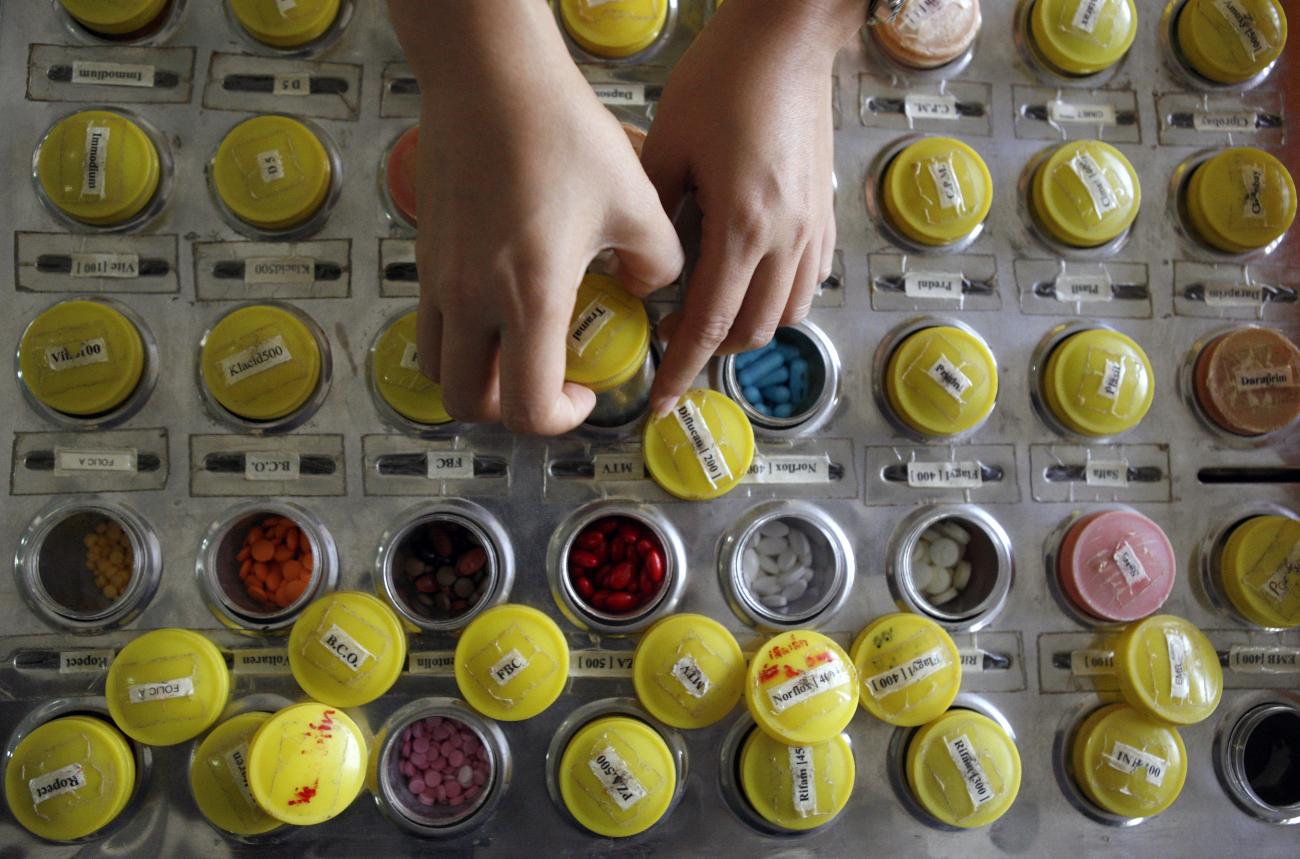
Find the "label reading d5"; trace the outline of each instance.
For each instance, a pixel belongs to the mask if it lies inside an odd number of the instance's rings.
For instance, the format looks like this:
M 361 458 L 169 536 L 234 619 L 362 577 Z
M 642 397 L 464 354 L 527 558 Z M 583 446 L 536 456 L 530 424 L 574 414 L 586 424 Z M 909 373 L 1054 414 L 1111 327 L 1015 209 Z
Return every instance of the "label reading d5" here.
M 365 663 L 372 658 L 372 654 L 339 626 L 334 623 L 319 640 L 327 650 L 352 671 L 359 671 Z
M 158 701 L 189 697 L 194 694 L 194 681 L 192 677 L 187 676 L 171 680 L 134 685 L 128 688 L 128 698 L 131 704 L 140 704 Z

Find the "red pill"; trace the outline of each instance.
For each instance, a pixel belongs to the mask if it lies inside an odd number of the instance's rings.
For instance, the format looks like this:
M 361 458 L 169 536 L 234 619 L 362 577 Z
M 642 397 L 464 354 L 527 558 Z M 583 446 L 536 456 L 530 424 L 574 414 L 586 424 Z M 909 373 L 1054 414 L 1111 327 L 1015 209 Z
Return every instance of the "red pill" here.
M 483 568 L 487 559 L 486 549 L 480 546 L 471 549 L 461 555 L 457 561 L 456 570 L 459 575 L 465 576 L 472 575 Z
M 590 601 L 593 607 L 603 611 L 607 606 L 609 596 L 609 592 L 602 590 L 598 590 L 593 595 Z
M 643 555 L 641 561 L 642 569 L 656 584 L 662 581 L 664 577 L 664 559 L 662 553 L 657 549 L 653 549 Z
M 594 590 L 591 580 L 583 576 L 577 576 L 574 581 L 575 589 L 580 597 L 585 600 L 590 600 Z
M 589 552 L 580 550 L 574 551 L 570 554 L 570 560 L 571 564 L 588 569 L 593 569 L 599 566 L 600 562 L 598 558 Z
M 633 583 L 634 569 L 633 565 L 628 562 L 623 562 L 614 567 L 611 571 L 608 578 L 608 586 L 613 589 L 621 591 L 627 589 Z
M 617 518 L 609 517 L 598 521 L 591 526 L 592 529 L 602 534 L 607 535 L 619 527 L 619 522 Z
M 627 555 L 627 543 L 620 536 L 613 541 L 610 548 L 610 559 L 616 563 L 624 561 Z
M 616 612 L 626 612 L 631 610 L 636 607 L 637 603 L 636 599 L 632 594 L 623 592 L 610 593 L 606 601 L 606 605 L 608 610 Z
M 581 533 L 576 540 L 576 545 L 583 549 L 589 550 L 594 550 L 605 544 L 605 536 L 596 530 L 588 530 Z

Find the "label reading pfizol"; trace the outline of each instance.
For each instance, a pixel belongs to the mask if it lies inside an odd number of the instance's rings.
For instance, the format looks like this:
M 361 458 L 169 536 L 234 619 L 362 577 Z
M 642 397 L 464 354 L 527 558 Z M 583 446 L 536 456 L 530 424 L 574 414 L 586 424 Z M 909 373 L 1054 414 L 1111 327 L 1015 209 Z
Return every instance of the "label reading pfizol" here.
M 194 682 L 192 677 L 187 676 L 176 679 L 152 683 L 141 684 L 128 687 L 128 699 L 131 704 L 138 704 L 193 696 L 194 690 Z
M 106 193 L 104 172 L 106 168 L 110 128 L 102 126 L 88 125 L 86 130 L 81 197 L 104 197 Z
M 1199 132 L 1244 133 L 1255 133 L 1257 129 L 1257 115 L 1253 112 L 1195 112 L 1192 116 L 1193 129 Z
M 963 402 L 964 395 L 973 385 L 972 381 L 950 360 L 944 355 L 940 354 L 932 366 L 926 371 L 928 376 L 934 381 L 950 396 L 959 403 Z
M 1117 122 L 1116 110 L 1112 104 L 1076 104 L 1055 100 L 1047 104 L 1048 117 L 1050 122 L 1058 124 L 1076 123 L 1081 124 L 1092 124 L 1106 126 L 1114 126 Z
M 817 803 L 813 757 L 813 749 L 809 746 L 788 746 L 789 766 L 792 785 L 792 802 L 794 810 L 801 818 L 817 813 Z
M 908 272 L 903 275 L 904 293 L 911 298 L 946 299 L 963 299 L 964 276 L 959 273 L 929 272 Z
M 975 462 L 919 462 L 913 461 L 907 463 L 907 477 L 908 485 L 915 488 L 979 488 L 982 484 L 982 474 L 979 464 Z
M 1126 540 L 1121 543 L 1114 553 L 1112 557 L 1117 567 L 1123 576 L 1129 588 L 1133 589 L 1143 581 L 1149 581 L 1149 577 L 1135 551 Z
M 224 359 L 220 363 L 223 377 L 227 386 L 233 385 L 247 378 L 292 360 L 292 356 L 287 348 L 281 335 L 276 335 L 259 342 Z
M 1112 283 L 1110 277 L 1104 273 L 1092 275 L 1060 275 L 1054 282 L 1054 296 L 1059 301 L 1068 303 L 1089 302 L 1110 302 L 1113 297 Z
M 909 119 L 934 119 L 955 120 L 960 118 L 957 99 L 951 95 L 932 95 L 911 93 L 904 96 L 904 115 Z
M 244 478 L 250 481 L 270 481 L 297 480 L 300 475 L 300 454 L 294 450 L 283 452 L 248 452 L 244 454 Z
M 1143 751 L 1119 741 L 1116 741 L 1110 753 L 1104 756 L 1106 762 L 1112 769 L 1130 775 L 1142 768 L 1145 772 L 1145 781 L 1154 786 L 1162 785 L 1168 765 L 1166 761 L 1150 753 Z
M 1211 307 L 1257 307 L 1265 301 L 1265 294 L 1262 286 L 1246 284 L 1220 283 L 1206 283 L 1203 288 L 1204 303 Z
M 93 338 L 82 342 L 71 348 L 67 345 L 46 348 L 46 360 L 48 368 L 57 372 L 98 363 L 107 363 L 110 359 L 105 338 Z
M 622 811 L 626 811 L 646 796 L 646 791 L 635 777 L 619 754 L 611 747 L 606 747 L 588 762 L 590 770 L 608 795 Z
M 951 160 L 933 160 L 929 162 L 928 167 L 929 172 L 936 185 L 940 205 L 944 208 L 964 212 L 966 208 L 962 191 Z
M 978 755 L 967 736 L 963 734 L 945 742 L 949 755 L 962 777 L 971 800 L 977 808 L 994 799 L 995 794 L 979 760 Z
M 1128 472 L 1129 467 L 1126 460 L 1091 460 L 1085 466 L 1085 483 L 1090 486 L 1120 488 L 1124 488 L 1129 485 Z
M 1234 645 L 1229 648 L 1228 668 L 1237 673 L 1266 674 L 1300 673 L 1300 648 L 1273 646 L 1256 646 Z
M 155 86 L 155 69 L 153 65 L 100 62 L 73 61 L 70 82 L 73 84 L 142 87 L 146 88 Z
M 310 74 L 305 72 L 283 72 L 274 74 L 273 83 L 273 94 L 284 96 L 306 96 L 311 94 L 310 82 L 311 78 Z
M 1076 30 L 1090 34 L 1094 32 L 1102 8 L 1108 0 L 1082 0 L 1077 6 L 1072 22 L 1072 28 Z
M 358 671 L 373 655 L 351 636 L 335 624 L 319 639 L 321 644 L 352 671 Z
M 1285 387 L 1293 387 L 1295 382 L 1291 365 L 1284 365 L 1275 367 L 1266 367 L 1250 371 L 1239 371 L 1234 378 L 1234 384 L 1238 391 L 1253 391 L 1270 388 Z
M 285 257 L 255 257 L 244 260 L 244 282 L 249 285 L 266 284 L 312 284 L 315 280 L 315 262 L 311 257 L 287 256 Z
M 597 334 L 612 321 L 615 314 L 598 299 L 593 301 L 577 316 L 570 329 L 566 344 L 570 352 L 579 356 L 583 354 Z
M 903 664 L 887 670 L 870 678 L 866 681 L 868 689 L 875 698 L 880 698 L 910 686 L 937 672 L 949 664 L 943 648 L 937 647 L 914 658 Z
M 1169 663 L 1170 677 L 1170 696 L 1176 700 L 1186 700 L 1190 695 L 1190 679 L 1188 662 L 1190 654 L 1190 645 L 1185 635 L 1174 630 L 1165 630 L 1165 636 Z
M 499 686 L 504 686 L 510 682 L 522 671 L 528 667 L 529 661 L 516 649 L 512 649 L 489 668 L 489 673 L 494 682 Z
M 1120 203 L 1114 189 L 1101 168 L 1088 152 L 1080 150 L 1069 162 L 1072 170 L 1081 181 L 1091 200 L 1095 212 L 1099 217 L 1119 208 Z
M 686 436 L 707 481 L 712 487 L 716 487 L 718 482 L 731 479 L 733 475 L 720 449 L 717 445 L 703 416 L 693 401 L 683 399 L 672 413 Z
M 829 661 L 817 668 L 810 670 L 768 690 L 767 693 L 774 713 L 779 714 L 792 707 L 850 682 L 850 675 L 837 657 L 828 653 Z
M 71 263 L 70 276 L 74 278 L 118 278 L 127 279 L 139 277 L 139 256 L 134 253 L 74 253 L 70 255 Z
M 671 669 L 671 674 L 688 694 L 697 699 L 702 698 L 708 693 L 711 687 L 711 680 L 691 655 L 687 654 L 679 658 L 673 665 Z
M 1252 14 L 1242 7 L 1240 0 L 1214 0 L 1214 5 L 1235 31 L 1243 46 L 1252 59 L 1271 50 L 1272 46 L 1259 32 Z
M 33 804 L 37 805 L 51 798 L 74 791 L 86 786 L 86 780 L 82 763 L 74 763 L 53 771 L 40 775 L 29 780 L 28 784 Z
M 1252 219 L 1260 219 L 1266 216 L 1264 205 L 1261 196 L 1265 188 L 1265 171 L 1262 165 L 1255 164 L 1248 164 L 1242 168 L 1241 175 L 1244 190 L 1243 211 L 1243 216 Z
M 1104 398 L 1113 401 L 1118 399 L 1125 373 L 1123 363 L 1106 359 L 1101 380 L 1098 386 L 1098 394 Z
M 593 82 L 591 85 L 598 100 L 602 103 L 608 105 L 641 106 L 646 105 L 646 85 L 641 83 L 607 82 Z
M 62 448 L 54 448 L 54 470 L 56 474 L 60 473 L 90 471 L 95 472 L 133 472 L 137 470 L 137 453 L 133 450 L 82 450 Z
M 268 184 L 284 178 L 285 174 L 281 153 L 275 149 L 259 152 L 255 157 L 259 168 L 262 181 Z

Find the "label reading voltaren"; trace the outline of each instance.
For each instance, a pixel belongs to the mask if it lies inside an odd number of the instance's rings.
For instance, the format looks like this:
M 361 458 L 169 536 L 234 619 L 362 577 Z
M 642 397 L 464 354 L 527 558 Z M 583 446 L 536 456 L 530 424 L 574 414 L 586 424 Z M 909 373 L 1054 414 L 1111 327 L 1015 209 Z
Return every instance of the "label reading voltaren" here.
M 674 418 L 685 434 L 706 480 L 715 489 L 720 482 L 732 479 L 733 475 L 702 414 L 694 402 L 684 398 L 673 411 Z
M 128 701 L 133 704 L 139 704 L 172 699 L 190 697 L 194 692 L 194 681 L 192 677 L 186 676 L 176 679 L 135 685 L 128 687 Z
M 327 631 L 319 640 L 323 646 L 352 671 L 359 671 L 364 664 L 372 658 L 372 654 L 335 623 Z
M 284 675 L 290 673 L 290 665 L 287 652 L 282 648 L 240 648 L 232 651 L 232 671 L 241 674 L 264 675 Z
M 945 740 L 945 744 L 950 757 L 962 778 L 971 801 L 977 808 L 994 799 L 995 795 L 975 749 L 966 735 L 962 734 L 955 738 Z
M 788 750 L 789 766 L 792 785 L 792 809 L 801 817 L 807 817 L 817 813 L 817 802 L 813 753 L 813 748 L 809 746 L 789 746 Z
M 873 697 L 880 698 L 913 685 L 950 665 L 943 647 L 937 647 L 902 664 L 867 679 L 866 685 Z
M 219 361 L 226 386 L 233 385 L 250 377 L 292 360 L 293 358 L 281 335 L 276 335 L 264 340 Z
M 623 811 L 627 811 L 646 796 L 647 792 L 632 773 L 626 763 L 613 747 L 607 747 L 588 761 L 589 768 L 611 800 Z

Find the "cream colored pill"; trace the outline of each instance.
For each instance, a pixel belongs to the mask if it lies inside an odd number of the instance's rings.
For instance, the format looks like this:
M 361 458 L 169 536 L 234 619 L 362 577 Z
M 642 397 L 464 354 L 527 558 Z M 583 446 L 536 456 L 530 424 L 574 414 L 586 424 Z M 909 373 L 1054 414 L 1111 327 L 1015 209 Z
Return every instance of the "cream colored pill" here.
M 912 573 L 912 579 L 915 587 L 919 590 L 928 591 L 931 582 L 935 575 L 935 571 L 933 567 L 926 563 L 913 564 Z
M 932 576 L 926 588 L 926 593 L 935 594 L 941 593 L 951 588 L 952 584 L 952 572 L 947 568 L 931 566 Z
M 789 534 L 791 530 L 787 524 L 778 519 L 767 523 L 760 528 L 759 533 L 764 537 L 785 537 Z
M 782 573 L 788 572 L 793 569 L 798 565 L 798 555 L 793 551 L 788 549 L 778 557 L 777 562 L 778 567 Z
M 790 571 L 777 576 L 776 580 L 782 588 L 787 587 L 797 581 L 803 581 L 803 568 L 795 568 Z
M 930 598 L 931 604 L 937 606 L 943 605 L 957 597 L 957 591 L 950 588 Z
M 960 546 L 953 540 L 945 537 L 936 540 L 930 544 L 929 555 L 931 562 L 937 567 L 950 568 L 956 564 L 961 557 Z
M 925 563 L 928 557 L 928 548 L 926 543 L 919 539 L 914 545 L 910 558 L 913 565 Z
M 943 521 L 936 525 L 937 529 L 945 536 L 964 546 L 970 542 L 970 533 L 954 522 L 948 521 Z
M 788 603 L 793 602 L 803 596 L 809 586 L 806 581 L 799 579 L 792 584 L 782 589 L 781 595 Z
M 760 598 L 760 602 L 764 605 L 770 608 L 784 608 L 787 604 L 787 599 L 783 596 L 779 594 L 764 596 Z
M 782 587 L 777 578 L 768 576 L 757 576 L 750 584 L 751 590 L 757 595 L 761 597 L 778 593 Z
M 807 535 L 802 531 L 796 528 L 791 528 L 788 537 L 791 547 L 796 553 L 801 555 L 811 552 L 811 544 Z
M 759 573 L 760 567 L 760 560 L 758 554 L 752 547 L 744 551 L 742 558 L 742 569 L 746 577 L 751 579 Z
M 777 560 L 774 556 L 760 555 L 759 559 L 759 563 L 761 571 L 770 575 L 777 575 L 780 571 Z
M 957 562 L 953 569 L 953 574 L 952 579 L 954 588 L 960 591 L 966 588 L 971 577 L 972 567 L 969 562 L 963 560 Z
M 789 548 L 789 541 L 784 537 L 764 537 L 758 541 L 757 548 L 760 554 L 774 557 L 778 556 Z

